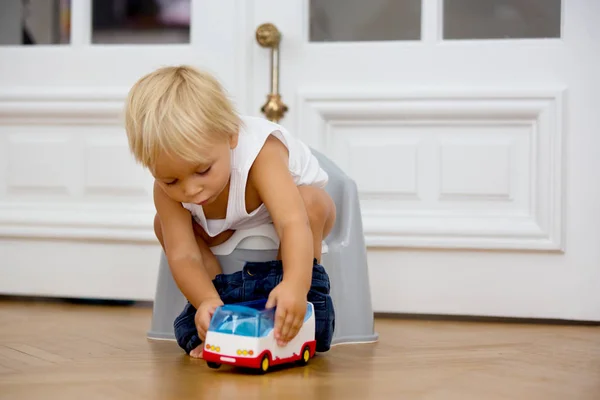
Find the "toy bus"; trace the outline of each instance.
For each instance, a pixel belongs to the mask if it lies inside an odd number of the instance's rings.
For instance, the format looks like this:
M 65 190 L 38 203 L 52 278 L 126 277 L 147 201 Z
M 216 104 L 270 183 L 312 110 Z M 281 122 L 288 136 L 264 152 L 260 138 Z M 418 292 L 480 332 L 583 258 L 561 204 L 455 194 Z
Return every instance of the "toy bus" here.
M 266 300 L 255 301 L 224 305 L 217 308 L 211 319 L 204 344 L 203 357 L 210 368 L 218 368 L 223 364 L 246 368 L 257 369 L 265 374 L 272 366 L 297 362 L 302 365 L 306 365 L 316 352 L 314 306 L 308 301 L 303 325 L 294 339 L 289 342 L 284 346 L 279 346 L 274 336 L 274 324 L 275 308 L 265 309 Z

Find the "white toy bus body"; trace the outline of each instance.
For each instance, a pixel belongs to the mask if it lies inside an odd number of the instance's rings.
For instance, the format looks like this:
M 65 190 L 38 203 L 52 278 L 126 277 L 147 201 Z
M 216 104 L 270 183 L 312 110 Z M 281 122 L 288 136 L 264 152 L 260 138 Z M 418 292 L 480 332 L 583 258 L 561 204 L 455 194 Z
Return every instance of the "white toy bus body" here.
M 240 367 L 255 368 L 266 372 L 271 366 L 295 362 L 306 364 L 314 354 L 316 349 L 314 308 L 311 302 L 307 302 L 307 309 L 303 325 L 294 339 L 284 346 L 279 346 L 275 340 L 273 328 L 275 309 L 268 310 L 264 309 L 265 300 L 221 306 L 215 311 L 204 344 L 203 357 L 211 368 L 217 368 L 222 364 L 228 364 Z

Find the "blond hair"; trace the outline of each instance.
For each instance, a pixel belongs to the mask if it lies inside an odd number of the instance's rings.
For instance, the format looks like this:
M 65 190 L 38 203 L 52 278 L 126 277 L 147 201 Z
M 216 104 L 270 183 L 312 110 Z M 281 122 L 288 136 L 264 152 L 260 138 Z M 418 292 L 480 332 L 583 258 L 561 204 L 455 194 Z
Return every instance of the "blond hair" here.
M 130 149 L 137 162 L 152 170 L 159 153 L 163 152 L 190 162 L 205 162 L 211 147 L 218 142 L 228 139 L 239 131 L 241 121 L 222 87 L 214 77 L 209 74 L 189 66 L 162 67 L 142 77 L 132 87 L 127 97 L 125 109 L 125 126 Z

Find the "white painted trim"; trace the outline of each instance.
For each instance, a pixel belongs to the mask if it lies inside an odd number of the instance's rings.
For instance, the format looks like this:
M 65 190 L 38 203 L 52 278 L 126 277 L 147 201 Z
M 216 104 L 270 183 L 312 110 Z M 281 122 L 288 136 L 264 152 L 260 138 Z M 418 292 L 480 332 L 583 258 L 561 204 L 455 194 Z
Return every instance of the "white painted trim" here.
M 485 88 L 481 90 L 404 88 L 356 88 L 338 88 L 302 89 L 298 96 L 298 131 L 301 138 L 314 148 L 327 155 L 329 133 L 338 124 L 436 124 L 444 126 L 452 125 L 456 121 L 493 124 L 513 123 L 531 126 L 534 152 L 531 156 L 533 179 L 531 213 L 523 215 L 513 213 L 488 215 L 458 214 L 452 211 L 441 212 L 386 211 L 384 216 L 377 210 L 363 208 L 364 229 L 367 246 L 444 248 L 540 250 L 564 251 L 564 207 L 563 178 L 565 174 L 563 160 L 563 104 L 564 88 L 536 88 L 516 90 L 493 88 Z M 441 229 L 440 221 L 446 221 L 447 227 Z M 548 160 L 542 164 L 541 154 Z
M 31 126 L 41 126 L 45 127 L 55 125 L 63 126 L 67 125 L 98 126 L 124 126 L 123 115 L 123 108 L 128 89 L 115 87 L 108 88 L 102 87 L 58 87 L 54 88 L 38 87 L 34 88 L 16 87 L 9 87 L 0 89 L 0 126 L 17 124 Z
M 70 26 L 71 45 L 75 47 L 88 46 L 91 44 L 92 32 L 92 0 L 79 0 L 72 3 Z
M 15 119 L 26 119 L 28 124 L 58 120 L 63 121 L 67 118 L 76 122 L 83 120 L 90 124 L 97 124 L 99 118 L 108 123 L 122 124 L 121 117 L 128 88 L 82 87 L 38 88 L 10 87 L 0 89 L 0 117 L 3 123 L 8 123 Z
M 235 86 L 237 90 L 239 100 L 238 104 L 240 112 L 246 114 L 255 114 L 257 110 L 252 109 L 256 86 L 253 81 L 254 71 L 255 66 L 254 59 L 254 46 L 258 46 L 255 37 L 255 26 L 253 26 L 253 18 L 254 0 L 247 0 L 235 3 L 234 12 L 236 22 L 234 23 L 236 31 L 235 36 L 235 53 L 234 51 L 236 65 L 235 80 Z
M 0 293 L 13 295 L 81 298 L 112 299 L 153 301 L 155 297 L 161 248 L 159 244 L 149 243 L 103 242 L 87 241 L 20 239 L 0 239 L 0 254 L 2 254 L 2 268 L 0 268 Z
M 82 240 L 86 239 L 101 240 L 115 240 L 157 243 L 153 228 L 153 223 L 155 212 L 153 207 L 144 204 L 126 205 L 119 203 L 114 205 L 81 203 L 66 203 L 62 202 L 58 204 L 42 203 L 20 203 L 6 202 L 0 204 L 0 237 L 35 237 L 69 239 Z
M 423 0 L 422 4 L 421 19 L 421 35 L 423 43 L 429 45 L 435 45 L 442 39 L 443 33 L 443 0 Z

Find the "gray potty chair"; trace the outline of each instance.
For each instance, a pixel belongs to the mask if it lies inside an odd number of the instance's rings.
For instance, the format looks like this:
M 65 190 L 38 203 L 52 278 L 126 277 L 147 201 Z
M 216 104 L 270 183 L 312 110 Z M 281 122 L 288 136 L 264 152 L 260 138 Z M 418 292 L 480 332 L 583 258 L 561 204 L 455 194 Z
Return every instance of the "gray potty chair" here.
M 331 284 L 331 295 L 336 314 L 335 329 L 331 345 L 350 343 L 366 343 L 378 341 L 378 335 L 375 331 L 368 272 L 367 259 L 358 194 L 355 182 L 346 175 L 335 163 L 319 152 L 311 150 L 329 176 L 329 182 L 326 189 L 333 199 L 337 208 L 337 218 L 335 226 L 323 243 L 323 251 L 321 263 L 329 275 Z M 236 231 L 228 241 L 211 249 L 219 261 L 224 273 L 228 274 L 241 270 L 246 262 L 275 260 L 278 251 L 279 240 L 273 226 L 270 224 L 247 230 Z M 161 253 L 157 286 L 153 309 L 151 327 L 147 335 L 149 339 L 166 340 L 175 340 L 173 322 L 187 302 L 173 279 L 165 254 Z

